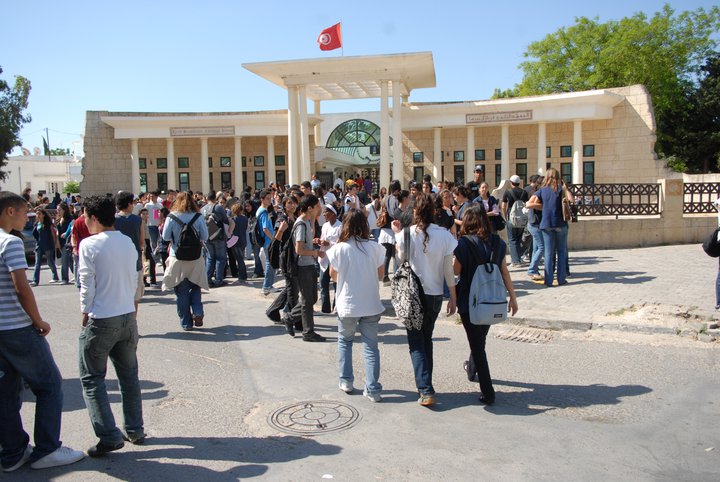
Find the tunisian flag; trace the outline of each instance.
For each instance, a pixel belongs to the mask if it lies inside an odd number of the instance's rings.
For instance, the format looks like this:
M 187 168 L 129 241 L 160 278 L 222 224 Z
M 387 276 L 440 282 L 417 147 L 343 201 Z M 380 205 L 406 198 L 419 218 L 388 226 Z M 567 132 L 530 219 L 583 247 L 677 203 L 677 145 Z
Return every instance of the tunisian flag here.
M 337 49 L 342 47 L 341 22 L 323 30 L 318 37 L 317 41 L 321 50 L 325 51 Z

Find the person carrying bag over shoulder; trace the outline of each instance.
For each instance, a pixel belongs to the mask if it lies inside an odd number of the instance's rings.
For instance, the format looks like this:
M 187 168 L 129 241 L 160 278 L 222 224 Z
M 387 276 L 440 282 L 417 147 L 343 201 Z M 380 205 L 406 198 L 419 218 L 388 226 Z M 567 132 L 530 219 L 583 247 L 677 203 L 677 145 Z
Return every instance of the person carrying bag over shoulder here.
M 471 316 L 476 298 L 482 299 L 493 298 L 491 293 L 477 293 L 472 290 L 490 290 L 490 285 L 479 288 L 474 279 L 477 271 L 493 272 L 500 271 L 504 287 L 510 299 L 506 304 L 503 292 L 501 309 L 505 309 L 514 316 L 518 309 L 517 300 L 505 259 L 507 247 L 504 241 L 498 236 L 493 234 L 487 214 L 481 204 L 476 204 L 467 210 L 463 215 L 462 227 L 460 233 L 461 237 L 455 249 L 454 274 L 460 278 L 457 287 L 457 308 L 466 333 L 471 352 L 470 360 L 466 362 L 469 379 L 474 380 L 477 375 L 481 391 L 480 402 L 489 406 L 495 402 L 495 393 L 490 375 L 485 347 L 486 339 L 492 319 L 477 317 L 477 312 Z M 482 251 L 479 257 L 477 251 Z M 495 319 L 495 313 L 490 317 Z

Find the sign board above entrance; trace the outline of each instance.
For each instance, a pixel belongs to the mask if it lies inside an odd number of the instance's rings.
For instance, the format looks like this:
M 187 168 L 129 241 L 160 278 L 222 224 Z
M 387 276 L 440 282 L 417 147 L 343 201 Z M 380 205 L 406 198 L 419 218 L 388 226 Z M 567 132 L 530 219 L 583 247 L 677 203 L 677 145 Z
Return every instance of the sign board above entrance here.
M 221 126 L 217 127 L 174 127 L 170 128 L 170 135 L 173 137 L 193 137 L 216 136 L 234 136 L 235 132 L 234 126 Z
M 520 111 L 516 111 L 494 112 L 478 114 L 466 114 L 466 124 L 486 123 L 509 122 L 517 121 L 532 120 L 533 116 L 532 110 L 522 110 Z

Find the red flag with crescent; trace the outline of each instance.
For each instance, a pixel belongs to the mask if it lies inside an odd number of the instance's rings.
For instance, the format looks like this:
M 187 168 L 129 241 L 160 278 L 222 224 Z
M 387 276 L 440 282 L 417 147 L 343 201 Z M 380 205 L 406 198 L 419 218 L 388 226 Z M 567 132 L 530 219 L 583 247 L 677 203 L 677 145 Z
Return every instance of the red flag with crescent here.
M 321 50 L 325 51 L 337 49 L 342 47 L 341 22 L 323 30 L 318 37 L 317 41 Z

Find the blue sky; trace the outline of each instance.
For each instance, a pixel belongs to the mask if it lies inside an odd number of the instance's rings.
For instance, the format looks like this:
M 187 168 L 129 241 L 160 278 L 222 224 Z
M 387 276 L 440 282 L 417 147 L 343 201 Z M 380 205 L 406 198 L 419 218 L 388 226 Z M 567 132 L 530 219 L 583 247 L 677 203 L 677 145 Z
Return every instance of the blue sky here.
M 287 92 L 242 68 L 241 63 L 340 56 L 340 50 L 321 52 L 315 40 L 322 29 L 342 20 L 344 56 L 432 51 L 438 87 L 413 91 L 410 101 L 476 100 L 490 97 L 495 87 L 507 88 L 522 80 L 518 65 L 528 44 L 563 26 L 570 26 L 578 16 L 599 17 L 601 21 L 616 19 L 641 11 L 651 14 L 660 10 L 665 2 L 652 0 L 606 0 L 602 2 L 554 0 L 501 2 L 495 1 L 371 1 L 357 2 L 206 0 L 202 1 L 128 0 L 115 2 L 95 1 L 71 1 L 7 0 L 2 8 L 4 40 L 0 52 L 3 79 L 12 82 L 14 74 L 26 76 L 32 83 L 29 110 L 33 120 L 21 132 L 24 147 L 42 146 L 43 129 L 49 128 L 51 147 L 70 147 L 84 132 L 85 110 L 172 112 L 248 111 L 287 108 Z M 323 103 L 323 112 L 335 112 L 379 109 L 379 100 Z M 676 0 L 667 2 L 678 11 L 711 7 L 716 1 Z

